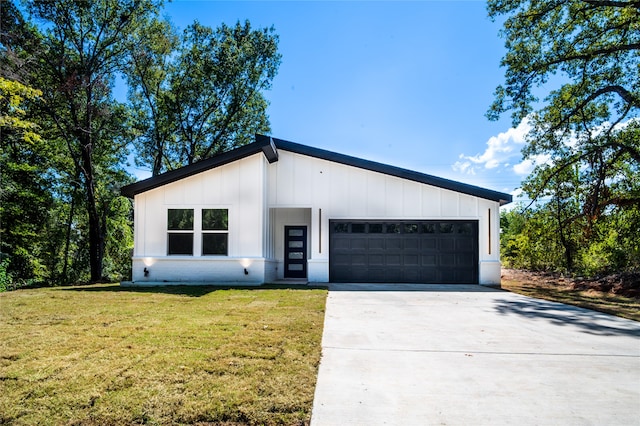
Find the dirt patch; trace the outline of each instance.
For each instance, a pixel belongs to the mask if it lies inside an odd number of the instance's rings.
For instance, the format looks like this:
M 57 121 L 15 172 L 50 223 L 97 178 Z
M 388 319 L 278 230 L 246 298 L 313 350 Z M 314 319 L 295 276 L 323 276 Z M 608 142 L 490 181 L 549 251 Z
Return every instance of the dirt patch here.
M 640 299 L 640 273 L 625 273 L 613 274 L 601 277 L 587 279 L 579 277 L 576 278 L 568 277 L 556 273 L 519 270 L 511 269 L 502 269 L 502 276 L 503 280 L 520 282 L 524 284 L 547 286 L 553 286 L 563 290 L 568 290 L 589 291 Z
M 508 269 L 503 269 L 501 289 L 533 297 L 578 306 L 589 309 L 607 313 L 634 320 L 640 322 L 640 274 L 616 274 L 593 279 L 575 278 L 563 276 L 559 274 Z

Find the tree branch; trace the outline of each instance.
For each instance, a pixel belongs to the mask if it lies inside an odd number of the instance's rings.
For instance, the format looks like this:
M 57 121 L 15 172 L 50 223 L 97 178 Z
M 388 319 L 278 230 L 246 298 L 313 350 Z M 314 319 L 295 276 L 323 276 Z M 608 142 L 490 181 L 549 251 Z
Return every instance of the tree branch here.
M 609 7 L 622 7 L 620 8 L 632 7 L 640 9 L 640 1 L 619 1 L 609 0 L 611 1 L 603 0 L 581 0 L 584 2 L 594 6 Z

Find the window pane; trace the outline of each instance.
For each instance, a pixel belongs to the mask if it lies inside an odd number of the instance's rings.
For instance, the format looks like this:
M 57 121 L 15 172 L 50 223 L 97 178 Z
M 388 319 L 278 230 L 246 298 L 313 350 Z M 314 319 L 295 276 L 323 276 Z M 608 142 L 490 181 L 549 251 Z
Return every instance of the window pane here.
M 432 234 L 436 232 L 436 229 L 435 224 L 431 223 L 425 223 L 427 224 L 422 224 L 422 233 Z
M 405 224 L 404 227 L 404 232 L 407 233 L 418 233 L 418 225 L 416 224 Z
M 386 227 L 386 233 L 400 233 L 401 229 L 401 226 L 398 224 L 387 224 Z
M 361 223 L 353 223 L 351 226 L 351 232 L 354 233 L 365 233 L 365 224 Z
M 288 270 L 293 271 L 302 271 L 303 269 L 303 265 L 301 264 L 289 264 L 288 266 Z
M 203 243 L 202 250 L 202 255 L 227 255 L 228 239 L 228 234 L 224 233 L 203 233 L 202 236 Z
M 202 209 L 202 230 L 228 230 L 228 209 Z
M 334 225 L 334 232 L 337 233 L 347 233 L 348 231 L 348 224 L 346 223 L 338 223 Z
M 469 235 L 473 233 L 473 227 L 471 223 L 465 223 L 461 224 L 456 225 L 456 232 L 459 234 L 465 234 Z
M 193 230 L 193 209 L 168 209 L 168 230 Z
M 302 229 L 291 229 L 288 231 L 288 235 L 294 237 L 300 237 L 304 236 L 303 231 Z
M 193 233 L 168 233 L 168 255 L 193 255 Z
M 440 227 L 439 232 L 442 233 L 453 233 L 454 228 L 453 224 L 449 223 L 440 223 Z
M 372 223 L 370 224 L 369 225 L 369 233 L 382 233 L 383 231 L 383 224 L 377 223 Z
M 288 243 L 289 248 L 302 248 L 304 242 L 302 241 L 289 241 L 289 245 Z
M 303 259 L 303 252 L 289 252 L 288 257 L 290 259 Z

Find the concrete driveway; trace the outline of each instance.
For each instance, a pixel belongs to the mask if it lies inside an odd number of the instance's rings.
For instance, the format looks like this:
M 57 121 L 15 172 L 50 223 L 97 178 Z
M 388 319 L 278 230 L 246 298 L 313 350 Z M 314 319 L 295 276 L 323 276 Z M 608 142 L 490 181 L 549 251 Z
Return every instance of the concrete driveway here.
M 339 425 L 640 425 L 640 323 L 561 304 L 526 297 L 503 291 L 475 286 L 399 285 L 375 286 L 346 285 L 330 285 L 326 309 L 321 361 L 311 421 L 312 426 Z

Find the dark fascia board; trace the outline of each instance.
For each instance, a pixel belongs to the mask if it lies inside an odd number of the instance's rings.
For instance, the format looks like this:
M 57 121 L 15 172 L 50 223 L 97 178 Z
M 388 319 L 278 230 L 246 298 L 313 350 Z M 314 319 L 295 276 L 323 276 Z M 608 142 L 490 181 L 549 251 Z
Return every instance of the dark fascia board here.
M 502 205 L 512 202 L 512 195 L 479 187 L 405 169 L 324 150 L 279 139 L 273 138 L 275 145 L 279 149 L 313 157 L 372 171 L 413 181 L 474 196 L 485 199 L 498 202 Z M 261 138 L 267 138 L 265 135 Z M 257 139 L 262 136 L 258 135 Z
M 413 171 L 316 148 L 262 135 L 256 135 L 256 142 L 241 147 L 175 170 L 164 173 L 124 187 L 120 190 L 122 195 L 132 198 L 136 195 L 182 179 L 241 159 L 257 153 L 262 152 L 270 163 L 278 160 L 277 148 L 279 149 L 380 173 L 474 196 L 498 202 L 502 205 L 512 202 L 512 196 L 508 194 Z

